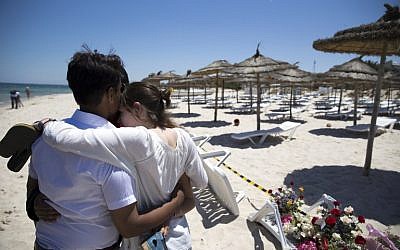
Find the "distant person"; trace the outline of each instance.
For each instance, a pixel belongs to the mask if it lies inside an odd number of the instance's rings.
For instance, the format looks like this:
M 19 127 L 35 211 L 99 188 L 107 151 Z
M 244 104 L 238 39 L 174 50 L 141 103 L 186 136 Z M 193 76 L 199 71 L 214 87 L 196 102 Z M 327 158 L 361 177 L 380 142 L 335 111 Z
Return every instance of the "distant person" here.
M 10 92 L 11 108 L 12 109 L 14 109 L 14 107 L 17 108 L 16 92 L 16 90 L 11 90 Z
M 28 85 L 25 89 L 26 96 L 29 101 L 31 94 L 30 88 Z
M 16 94 L 16 108 L 21 107 L 23 107 L 24 106 L 21 100 L 21 96 L 19 91 L 16 91 L 15 96 Z

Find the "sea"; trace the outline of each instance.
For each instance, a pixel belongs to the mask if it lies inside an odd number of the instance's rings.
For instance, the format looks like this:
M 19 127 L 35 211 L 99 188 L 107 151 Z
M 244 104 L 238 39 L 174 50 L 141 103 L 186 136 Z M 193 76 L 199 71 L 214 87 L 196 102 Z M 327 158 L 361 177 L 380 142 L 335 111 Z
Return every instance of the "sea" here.
M 22 83 L 8 83 L 0 82 L 0 106 L 3 106 L 7 104 L 11 106 L 10 95 L 10 91 L 15 90 L 19 91 L 20 93 L 22 103 L 24 103 L 24 100 L 27 100 L 26 92 L 25 91 L 26 87 L 29 87 L 30 93 L 31 98 L 37 96 L 41 96 L 55 94 L 72 93 L 68 86 L 69 85 L 51 84 L 44 84 Z

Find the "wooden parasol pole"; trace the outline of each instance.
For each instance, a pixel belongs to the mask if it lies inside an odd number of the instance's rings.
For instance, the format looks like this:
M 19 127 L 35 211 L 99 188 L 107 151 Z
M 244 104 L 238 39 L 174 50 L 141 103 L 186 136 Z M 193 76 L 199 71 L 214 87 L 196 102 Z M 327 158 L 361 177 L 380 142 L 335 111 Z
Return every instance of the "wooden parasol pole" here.
M 369 171 L 371 167 L 372 154 L 374 139 L 376 131 L 376 122 L 378 113 L 378 109 L 380 104 L 380 95 L 383 75 L 384 71 L 384 67 L 386 59 L 386 47 L 381 57 L 379 70 L 378 75 L 378 80 L 376 86 L 374 101 L 373 111 L 372 114 L 370 127 L 369 132 L 367 147 L 365 162 L 364 167 L 364 171 L 363 175 L 367 176 L 369 175 Z

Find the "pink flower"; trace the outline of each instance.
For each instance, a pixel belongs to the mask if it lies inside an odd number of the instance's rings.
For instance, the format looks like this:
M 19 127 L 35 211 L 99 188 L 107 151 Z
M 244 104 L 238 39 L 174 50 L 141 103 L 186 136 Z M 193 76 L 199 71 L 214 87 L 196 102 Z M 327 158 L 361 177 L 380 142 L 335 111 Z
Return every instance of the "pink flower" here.
M 293 220 L 292 216 L 288 214 L 289 215 L 285 215 L 281 216 L 281 220 L 283 224 L 289 223 Z
M 301 243 L 297 245 L 297 249 L 300 250 L 317 250 L 317 246 L 315 242 L 311 240 L 307 240 L 303 242 L 301 242 Z
M 365 219 L 364 216 L 360 216 L 362 215 L 358 216 L 358 221 L 361 223 L 365 223 Z

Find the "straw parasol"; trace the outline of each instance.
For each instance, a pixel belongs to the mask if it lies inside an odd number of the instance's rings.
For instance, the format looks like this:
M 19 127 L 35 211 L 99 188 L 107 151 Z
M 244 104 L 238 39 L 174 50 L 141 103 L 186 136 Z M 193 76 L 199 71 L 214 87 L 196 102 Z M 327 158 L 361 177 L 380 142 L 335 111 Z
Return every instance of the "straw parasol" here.
M 286 83 L 290 84 L 291 89 L 289 102 L 290 118 L 291 120 L 292 118 L 292 108 L 293 92 L 293 88 L 294 84 L 298 84 L 300 85 L 313 82 L 315 80 L 311 73 L 297 68 L 289 68 L 287 69 L 270 73 L 269 76 L 272 79 L 277 83 Z
M 190 88 L 195 85 L 197 84 L 201 84 L 205 86 L 205 91 L 206 89 L 206 83 L 209 78 L 205 75 L 193 75 L 191 71 L 192 70 L 187 70 L 186 76 L 179 79 L 174 83 L 178 85 L 179 86 L 186 86 L 187 90 L 187 100 L 188 114 L 190 114 L 191 113 L 190 108 Z M 206 99 L 206 93 L 204 98 Z
M 217 120 L 218 100 L 218 91 L 219 79 L 222 75 L 222 78 L 226 76 L 226 70 L 232 67 L 232 63 L 231 65 L 227 60 L 217 60 L 195 72 L 191 72 L 194 76 L 199 75 L 207 75 L 209 76 L 214 75 L 216 79 L 215 103 L 214 112 L 214 122 L 218 121 Z
M 394 7 L 388 4 L 385 4 L 386 12 L 379 20 L 373 23 L 352 28 L 337 32 L 332 38 L 323 39 L 314 41 L 313 46 L 315 49 L 327 52 L 352 53 L 355 53 L 363 55 L 375 55 L 381 57 L 378 75 L 378 80 L 376 86 L 373 110 L 369 132 L 366 156 L 364 167 L 364 175 L 368 176 L 371 165 L 373 145 L 376 129 L 376 122 L 378 111 L 378 106 L 380 102 L 380 95 L 386 57 L 388 55 L 400 55 L 400 12 L 398 6 Z
M 261 96 L 260 75 L 261 73 L 267 76 L 267 73 L 292 68 L 296 68 L 296 66 L 283 61 L 275 60 L 271 58 L 263 56 L 259 51 L 259 43 L 256 50 L 256 53 L 252 56 L 239 63 L 235 64 L 233 68 L 228 72 L 243 75 L 256 75 L 257 93 L 257 130 L 260 130 L 260 110 Z
M 357 57 L 345 63 L 340 65 L 336 65 L 323 74 L 323 80 L 326 82 L 345 82 L 354 84 L 354 106 L 353 110 L 354 112 L 353 125 L 357 125 L 357 112 L 358 94 L 359 84 L 376 82 L 378 73 L 373 67 L 363 61 L 362 62 L 362 57 Z M 342 97 L 342 87 L 341 90 L 339 104 L 339 111 Z

